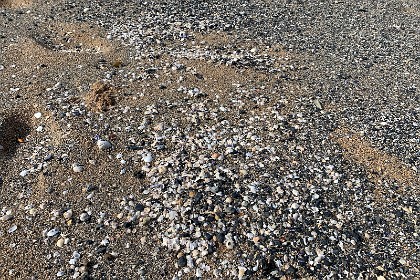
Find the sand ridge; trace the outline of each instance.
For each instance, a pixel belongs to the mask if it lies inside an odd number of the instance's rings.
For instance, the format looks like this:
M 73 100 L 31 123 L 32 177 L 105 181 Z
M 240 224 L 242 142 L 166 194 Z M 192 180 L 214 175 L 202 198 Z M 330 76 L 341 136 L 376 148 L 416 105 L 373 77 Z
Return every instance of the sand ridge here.
M 381 151 L 374 147 L 369 142 L 359 135 L 346 128 L 341 128 L 334 131 L 331 135 L 331 139 L 339 144 L 344 151 L 344 156 L 350 160 L 362 165 L 372 176 L 376 182 L 386 178 L 390 179 L 395 181 L 403 187 L 409 187 L 407 186 L 417 187 L 419 186 L 420 180 L 416 173 L 400 160 L 394 156 Z

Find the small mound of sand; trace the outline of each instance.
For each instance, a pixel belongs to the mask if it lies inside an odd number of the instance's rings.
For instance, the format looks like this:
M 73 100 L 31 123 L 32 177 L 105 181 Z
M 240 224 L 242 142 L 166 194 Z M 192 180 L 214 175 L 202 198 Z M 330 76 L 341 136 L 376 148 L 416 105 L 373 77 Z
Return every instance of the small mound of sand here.
M 86 104 L 91 110 L 100 111 L 105 111 L 111 106 L 115 105 L 115 99 L 113 95 L 115 93 L 115 89 L 108 84 L 99 81 L 94 83 L 91 87 L 91 91 L 86 94 L 85 100 Z
M 29 6 L 32 4 L 32 0 L 0 0 L 0 7 L 13 8 L 24 8 Z

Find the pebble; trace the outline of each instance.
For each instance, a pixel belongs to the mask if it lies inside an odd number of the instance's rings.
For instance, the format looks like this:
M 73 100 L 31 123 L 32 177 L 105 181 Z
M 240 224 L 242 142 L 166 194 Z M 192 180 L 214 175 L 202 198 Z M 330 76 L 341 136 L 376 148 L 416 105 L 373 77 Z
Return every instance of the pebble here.
M 318 109 L 322 110 L 323 108 L 319 100 L 320 99 L 316 99 L 314 100 L 314 104 Z
M 72 217 L 73 213 L 74 212 L 70 209 L 68 210 L 67 211 L 63 213 L 63 217 L 68 220 L 69 219 Z
M 178 263 L 178 267 L 182 268 L 183 267 L 187 266 L 187 259 L 185 255 L 183 255 L 180 257 L 179 258 L 177 262 Z
M 83 171 L 84 169 L 85 168 L 81 165 L 77 163 L 74 163 L 72 166 L 72 168 L 75 173 L 79 173 Z
M 111 148 L 112 146 L 112 145 L 109 141 L 103 140 L 98 140 L 97 143 L 98 148 L 101 150 L 106 150 Z
M 84 222 L 89 220 L 90 219 L 90 215 L 88 213 L 84 212 L 79 216 L 80 221 Z
M 143 161 L 146 163 L 149 163 L 153 161 L 153 158 L 151 154 L 148 154 L 143 157 Z
M 158 172 L 161 174 L 162 174 L 166 173 L 167 169 L 167 167 L 162 165 L 161 164 L 158 168 Z
M 22 171 L 18 174 L 22 177 L 24 177 L 29 174 L 29 170 L 24 170 Z
M 64 242 L 65 242 L 64 238 L 60 238 L 57 242 L 56 245 L 57 247 L 62 248 L 64 246 Z
M 58 229 L 54 228 L 52 229 L 47 232 L 47 236 L 50 237 L 52 237 L 56 235 L 60 232 Z
M 7 214 L 5 215 L 0 218 L 1 221 L 8 221 L 12 219 L 13 219 L 13 215 L 9 214 Z
M 137 205 L 136 203 L 135 210 L 141 212 L 145 209 L 145 208 L 143 204 L 138 203 Z
M 239 280 L 243 279 L 244 276 L 247 269 L 244 267 L 240 266 L 238 269 L 238 278 Z
M 14 225 L 8 229 L 8 233 L 12 233 L 17 230 L 17 225 Z
M 38 119 L 42 117 L 42 113 L 40 112 L 36 112 L 34 115 L 34 117 Z

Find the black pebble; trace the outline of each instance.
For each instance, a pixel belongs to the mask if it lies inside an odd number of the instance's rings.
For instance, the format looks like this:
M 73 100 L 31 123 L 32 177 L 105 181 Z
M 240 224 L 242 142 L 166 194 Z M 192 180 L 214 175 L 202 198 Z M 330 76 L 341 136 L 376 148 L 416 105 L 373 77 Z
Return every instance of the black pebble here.
M 400 218 L 403 217 L 404 213 L 402 210 L 397 210 L 395 214 L 396 216 Z
M 146 173 L 143 171 L 138 171 L 134 173 L 134 177 L 138 179 L 144 179 L 146 177 Z
M 181 256 L 178 260 L 178 266 L 181 267 L 185 267 L 187 264 L 187 260 L 184 254 L 183 256 Z
M 218 233 L 216 236 L 217 240 L 221 243 L 223 243 L 225 240 L 225 234 L 223 233 Z
M 131 222 L 125 222 L 124 225 L 125 228 L 133 228 L 133 223 Z
M 106 252 L 107 248 L 108 247 L 102 246 L 101 246 L 97 248 L 96 251 L 97 254 L 102 254 Z
M 137 211 L 141 211 L 140 212 L 144 210 L 144 206 L 142 204 L 138 203 L 135 207 L 136 212 Z
M 206 240 L 211 240 L 213 237 L 213 235 L 209 233 L 204 233 L 204 238 L 205 236 Z
M 286 270 L 286 274 L 289 275 L 294 276 L 296 274 L 297 270 L 292 266 L 291 266 Z

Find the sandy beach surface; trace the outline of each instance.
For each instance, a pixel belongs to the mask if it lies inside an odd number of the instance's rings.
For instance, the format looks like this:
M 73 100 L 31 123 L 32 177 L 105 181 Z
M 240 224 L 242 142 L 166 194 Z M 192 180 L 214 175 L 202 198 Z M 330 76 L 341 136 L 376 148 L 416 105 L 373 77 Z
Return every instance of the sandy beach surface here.
M 419 39 L 420 3 L 414 0 L 340 1 L 247 0 L 217 1 L 0 0 L 0 279 L 376 279 L 419 279 L 420 94 Z

